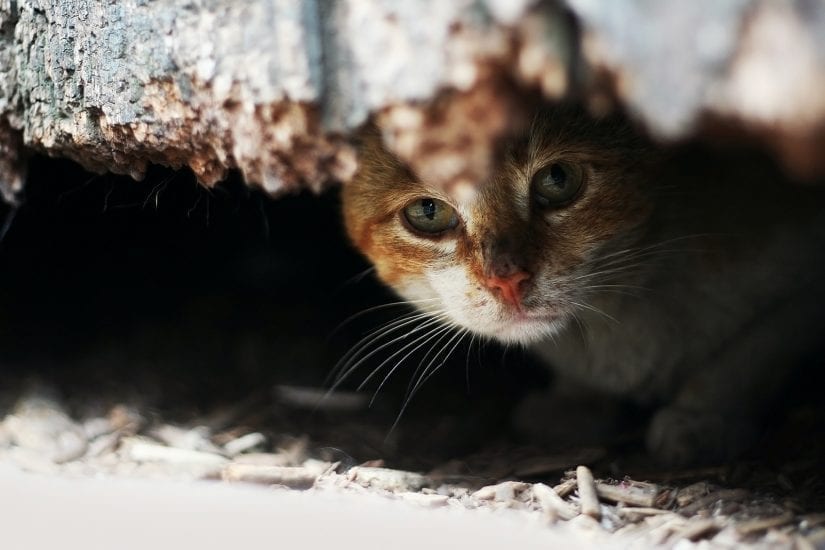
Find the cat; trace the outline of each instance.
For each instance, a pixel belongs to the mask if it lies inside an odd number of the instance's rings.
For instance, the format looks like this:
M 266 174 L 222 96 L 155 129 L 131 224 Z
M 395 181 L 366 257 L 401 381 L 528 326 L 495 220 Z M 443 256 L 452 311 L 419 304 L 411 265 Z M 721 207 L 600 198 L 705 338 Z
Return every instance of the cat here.
M 767 410 L 797 363 L 819 348 L 823 269 L 818 255 L 825 241 L 820 192 L 785 183 L 775 169 L 746 156 L 741 163 L 703 151 L 675 153 L 653 143 L 618 115 L 595 118 L 572 106 L 541 109 L 524 135 L 511 138 L 493 172 L 470 193 L 452 193 L 423 181 L 383 147 L 378 129 L 367 130 L 361 138 L 359 170 L 342 191 L 344 224 L 352 242 L 373 264 L 380 279 L 430 318 L 480 337 L 528 346 L 563 379 L 655 408 L 647 433 L 648 450 L 669 464 L 681 465 L 733 458 L 753 443 Z M 532 418 L 537 427 L 553 425 L 554 417 Z

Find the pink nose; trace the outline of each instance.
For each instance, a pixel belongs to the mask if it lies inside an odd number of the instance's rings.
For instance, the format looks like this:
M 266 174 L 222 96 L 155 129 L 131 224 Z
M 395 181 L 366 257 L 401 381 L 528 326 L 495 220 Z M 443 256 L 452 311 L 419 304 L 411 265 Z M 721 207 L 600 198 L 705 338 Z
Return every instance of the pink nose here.
M 488 288 L 500 290 L 502 300 L 516 307 L 520 307 L 521 295 L 520 287 L 522 282 L 530 278 L 528 273 L 519 270 L 504 277 L 491 275 L 486 278 L 485 283 Z

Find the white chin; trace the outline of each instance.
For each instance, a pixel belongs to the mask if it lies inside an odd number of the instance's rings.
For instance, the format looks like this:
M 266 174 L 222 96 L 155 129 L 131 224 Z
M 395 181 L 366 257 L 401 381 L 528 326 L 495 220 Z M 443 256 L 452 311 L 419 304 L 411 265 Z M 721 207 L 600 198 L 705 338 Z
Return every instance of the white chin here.
M 546 339 L 559 332 L 564 324 L 560 318 L 550 319 L 540 319 L 516 319 L 471 327 L 475 331 L 494 338 L 501 342 L 509 344 L 531 344 Z

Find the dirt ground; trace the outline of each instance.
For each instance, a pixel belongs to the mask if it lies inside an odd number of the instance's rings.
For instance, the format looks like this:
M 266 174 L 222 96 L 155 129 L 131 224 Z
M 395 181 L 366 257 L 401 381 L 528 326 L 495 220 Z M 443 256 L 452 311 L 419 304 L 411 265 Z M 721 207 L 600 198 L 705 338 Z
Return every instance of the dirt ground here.
M 620 477 L 594 478 L 588 463 L 598 475 L 610 469 L 610 449 L 586 448 L 553 454 L 535 449 L 497 446 L 469 456 L 452 459 L 423 471 L 392 467 L 411 460 L 385 460 L 375 450 L 365 462 L 346 452 L 348 448 L 364 453 L 386 435 L 386 428 L 362 415 L 363 400 L 348 392 L 329 398 L 307 415 L 307 404 L 324 395 L 311 389 L 279 386 L 248 401 L 210 410 L 184 421 L 168 421 L 160 410 L 134 405 L 62 401 L 54 388 L 30 384 L 0 423 L 0 474 L 4 488 L 0 501 L 9 548 L 46 548 L 49 540 L 70 542 L 70 547 L 104 547 L 110 536 L 135 549 L 156 540 L 171 548 L 175 539 L 189 547 L 219 547 L 219 541 L 259 541 L 268 536 L 309 547 L 322 544 L 349 547 L 412 547 L 421 543 L 458 541 L 482 548 L 499 548 L 508 543 L 528 548 L 563 542 L 567 546 L 751 548 L 822 548 L 825 544 L 821 462 L 801 456 L 774 469 L 754 461 L 692 471 L 647 471 Z M 43 531 L 30 528 L 34 519 L 54 527 Z M 420 425 L 408 426 L 421 437 Z M 78 529 L 77 525 L 95 525 L 94 529 Z M 339 446 L 322 445 L 334 439 Z

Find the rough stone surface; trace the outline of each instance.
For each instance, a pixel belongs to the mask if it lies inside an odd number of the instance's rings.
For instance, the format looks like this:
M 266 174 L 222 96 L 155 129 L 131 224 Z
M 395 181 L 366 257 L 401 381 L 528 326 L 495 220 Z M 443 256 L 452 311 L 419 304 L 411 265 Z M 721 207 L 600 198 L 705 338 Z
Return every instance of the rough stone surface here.
M 29 148 L 75 159 L 90 170 L 128 173 L 140 179 L 149 163 L 190 167 L 207 186 L 221 180 L 229 169 L 239 169 L 247 180 L 274 192 L 304 183 L 316 188 L 330 178 L 345 180 L 355 168 L 351 151 L 339 136 L 364 122 L 370 112 L 391 104 L 431 99 L 442 86 L 468 90 L 476 79 L 476 60 L 500 54 L 508 48 L 505 32 L 494 23 L 517 20 L 529 2 L 391 2 L 324 2 L 197 0 L 102 2 L 91 0 L 0 1 L 0 70 L 6 77 L 0 87 L 0 115 Z M 17 181 L 5 162 L 5 191 L 11 194 Z M 3 146 L 13 152 L 15 140 L 6 136 Z
M 754 0 L 734 0 L 710 5 L 675 2 L 567 0 L 563 3 L 517 0 L 454 1 L 338 0 L 333 2 L 278 0 L 186 0 L 102 2 L 98 0 L 0 0 L 0 190 L 9 201 L 22 185 L 25 149 L 72 158 L 91 170 L 121 172 L 141 178 L 150 162 L 191 168 L 203 184 L 212 185 L 237 168 L 249 182 L 274 192 L 305 186 L 317 189 L 330 179 L 346 180 L 356 167 L 347 136 L 375 112 L 387 142 L 418 171 L 441 183 L 472 183 L 485 175 L 498 137 L 513 130 L 529 95 L 555 99 L 571 93 L 598 107 L 621 101 L 659 137 L 678 140 L 700 129 L 709 115 L 737 121 L 779 151 L 790 167 L 802 175 L 822 173 L 823 164 L 816 152 L 823 141 L 825 29 L 825 5 L 799 0 L 783 3 Z
M 718 123 L 706 128 L 707 118 L 721 119 L 723 126 L 733 123 L 761 139 L 778 152 L 788 168 L 798 176 L 811 177 L 825 174 L 825 164 L 818 153 L 824 142 L 825 98 L 821 92 L 825 83 L 825 4 L 800 0 L 773 2 L 766 0 L 731 0 L 712 4 L 669 1 L 621 0 L 607 3 L 590 0 L 565 0 L 582 23 L 582 51 L 589 67 L 605 69 L 613 80 L 615 95 L 661 139 L 681 139 L 695 132 L 728 133 Z

